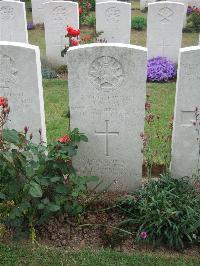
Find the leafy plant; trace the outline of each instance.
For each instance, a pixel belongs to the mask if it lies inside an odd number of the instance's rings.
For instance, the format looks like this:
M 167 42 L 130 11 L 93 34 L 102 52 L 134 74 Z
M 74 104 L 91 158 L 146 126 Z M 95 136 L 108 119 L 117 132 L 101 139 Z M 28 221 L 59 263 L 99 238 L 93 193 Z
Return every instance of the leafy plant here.
M 137 233 L 136 239 L 139 241 L 147 241 L 157 246 L 163 244 L 171 248 L 180 249 L 190 244 L 200 243 L 200 194 L 198 194 L 191 182 L 188 178 L 176 179 L 173 178 L 168 175 L 166 175 L 157 180 L 150 180 L 147 184 L 140 188 L 130 196 L 121 202 L 118 206 L 120 210 L 126 217 L 122 224 L 127 228 L 133 232 L 136 231 Z
M 72 165 L 72 157 L 77 154 L 78 147 L 78 143 L 82 141 L 87 142 L 87 137 L 76 128 L 68 134 L 60 138 L 56 142 L 47 145 L 41 141 L 39 145 L 32 142 L 33 134 L 28 135 L 28 129 L 26 126 L 23 133 L 8 129 L 3 129 L 7 117 L 3 118 L 5 112 L 5 108 L 8 108 L 7 101 L 2 101 L 3 107 L 1 116 L 2 120 L 0 134 L 0 183 L 3 188 L 0 194 L 0 199 L 2 203 L 10 201 L 14 203 L 5 221 L 9 225 L 18 229 L 16 232 L 23 231 L 29 231 L 30 228 L 33 234 L 35 226 L 41 224 L 54 214 L 59 213 L 67 213 L 71 215 L 78 215 L 83 211 L 83 207 L 79 199 L 87 188 L 87 183 L 92 180 L 96 180 L 95 178 L 77 176 L 75 170 Z M 40 135 L 41 137 L 41 130 L 39 130 Z
M 146 18 L 138 16 L 134 17 L 131 19 L 131 28 L 136 30 L 141 31 L 145 29 L 146 29 L 147 23 L 147 22 Z
M 94 27 L 96 23 L 96 18 L 94 14 L 89 14 L 89 15 L 85 17 L 84 24 L 89 26 L 90 27 Z

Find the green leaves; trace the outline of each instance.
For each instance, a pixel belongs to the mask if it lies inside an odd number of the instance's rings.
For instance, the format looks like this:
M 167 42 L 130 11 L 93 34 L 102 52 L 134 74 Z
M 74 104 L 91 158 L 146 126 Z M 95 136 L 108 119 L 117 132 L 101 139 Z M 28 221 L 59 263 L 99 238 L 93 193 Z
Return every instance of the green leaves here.
M 147 241 L 157 246 L 160 243 L 164 244 L 171 248 L 182 249 L 187 243 L 195 243 L 194 235 L 199 235 L 200 229 L 200 218 L 200 196 L 192 185 L 190 180 L 184 179 L 174 179 L 169 176 L 162 176 L 158 181 L 151 180 L 143 187 L 137 190 L 131 197 L 127 199 L 118 206 L 129 222 L 129 226 L 133 227 L 133 230 L 137 229 L 137 239 L 141 241 L 140 234 L 143 230 L 148 233 L 148 237 Z
M 31 181 L 30 184 L 29 194 L 33 197 L 36 198 L 41 198 L 42 196 L 42 191 L 41 186 L 37 183 L 33 181 Z
M 17 145 L 21 144 L 20 143 L 19 133 L 15 130 L 14 129 L 12 130 L 8 129 L 4 129 L 3 132 L 3 136 L 4 140 L 10 143 Z
M 35 144 L 26 139 L 26 135 L 21 134 L 14 130 L 5 129 L 3 132 L 3 137 L 6 144 L 6 150 L 0 151 L 0 174 L 1 182 L 5 187 L 0 196 L 1 201 L 11 200 L 14 204 L 10 207 L 8 221 L 11 226 L 16 227 L 18 232 L 20 227 L 24 232 L 24 226 L 27 228 L 40 224 L 44 222 L 57 212 L 67 212 L 73 215 L 78 215 L 84 210 L 78 198 L 84 195 L 88 182 L 96 179 L 87 177 L 81 177 L 77 176 L 72 164 L 72 157 L 77 154 L 78 148 L 77 144 L 81 141 L 88 142 L 87 137 L 76 129 L 69 133 L 68 141 L 62 143 L 56 142 L 47 146 Z

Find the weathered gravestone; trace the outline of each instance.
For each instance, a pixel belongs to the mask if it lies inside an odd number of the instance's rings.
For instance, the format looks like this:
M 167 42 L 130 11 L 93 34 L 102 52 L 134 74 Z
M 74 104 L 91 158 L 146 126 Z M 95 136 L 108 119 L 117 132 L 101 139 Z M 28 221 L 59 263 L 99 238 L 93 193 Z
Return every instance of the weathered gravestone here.
M 179 61 L 178 77 L 176 94 L 175 109 L 174 122 L 172 144 L 172 151 L 171 170 L 173 177 L 191 176 L 196 173 L 197 169 L 200 169 L 199 160 L 200 160 L 199 149 L 199 140 L 196 139 L 199 137 L 195 129 L 200 127 L 198 124 L 200 121 L 200 119 L 195 127 L 194 123 L 195 119 L 195 113 L 194 111 L 196 107 L 200 109 L 200 47 L 196 46 L 181 49 Z
M 140 0 L 140 10 L 145 10 L 143 9 L 148 8 L 148 4 L 150 3 L 161 2 L 161 0 Z M 188 0 L 170 0 L 169 2 L 183 3 L 185 6 L 185 12 L 187 12 L 188 2 Z M 166 0 L 162 0 L 164 1 Z
M 65 59 L 61 56 L 61 52 L 65 46 L 69 44 L 69 39 L 64 37 L 67 34 L 66 29 L 67 25 L 77 29 L 79 28 L 79 16 L 78 3 L 67 1 L 53 1 L 45 3 L 45 14 L 44 19 L 45 31 L 46 49 L 46 53 L 47 59 L 53 66 L 65 65 Z
M 44 112 L 43 93 L 41 72 L 40 55 L 39 48 L 31 45 L 11 42 L 0 42 L 0 95 L 8 98 L 10 107 L 11 109 L 9 117 L 8 127 L 15 130 L 23 131 L 24 127 L 25 126 L 29 127 L 29 132 L 33 133 L 33 142 L 39 142 L 40 140 L 38 129 L 42 129 L 42 138 L 44 142 L 46 140 L 45 117 Z
M 149 10 L 148 12 L 147 35 L 147 39 L 148 57 L 149 59 L 155 57 L 159 56 L 166 57 L 176 63 L 178 59 L 179 50 L 181 46 L 182 38 L 182 31 L 184 19 L 184 5 L 180 3 L 164 2 L 157 2 L 148 5 Z
M 140 0 L 140 10 L 144 10 L 144 9 L 148 8 L 148 4 L 151 3 L 158 2 L 155 0 Z
M 28 41 L 27 25 L 25 8 L 25 4 L 21 2 L 15 1 L 0 1 L 0 41 L 5 41 L 22 42 L 27 43 Z
M 36 24 L 40 24 L 44 23 L 44 3 L 48 1 L 46 0 L 31 0 L 32 8 L 32 12 L 33 22 L 36 26 Z
M 68 70 L 69 78 L 68 82 L 71 124 L 71 129 L 77 127 L 88 136 L 89 142 L 80 146 L 78 153 L 74 160 L 74 164 L 81 175 L 94 175 L 104 179 L 100 189 L 105 189 L 110 186 L 110 190 L 130 191 L 139 185 L 142 174 L 142 167 L 143 157 L 141 152 L 142 144 L 140 134 L 144 129 L 144 107 L 146 91 L 146 48 L 131 45 L 117 44 L 93 44 L 70 48 L 67 54 Z
M 117 1 L 108 1 L 110 2 L 105 2 L 96 4 L 96 31 L 98 32 L 102 32 L 102 34 L 98 37 L 98 41 L 103 40 L 106 42 L 113 43 L 125 43 L 129 44 L 130 42 L 131 26 L 131 4 Z
M 189 0 L 188 3 L 189 5 L 193 7 L 193 6 L 199 8 L 200 8 L 200 0 Z

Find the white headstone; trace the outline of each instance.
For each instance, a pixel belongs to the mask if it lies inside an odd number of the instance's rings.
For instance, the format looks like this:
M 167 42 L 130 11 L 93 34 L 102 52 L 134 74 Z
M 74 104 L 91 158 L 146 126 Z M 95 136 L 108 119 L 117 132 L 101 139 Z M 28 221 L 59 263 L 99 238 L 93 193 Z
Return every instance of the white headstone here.
M 36 26 L 36 24 L 40 24 L 44 23 L 44 3 L 48 1 L 46 0 L 31 0 L 32 8 L 32 14 L 33 22 Z
M 143 9 L 148 8 L 148 4 L 151 3 L 158 2 L 155 0 L 140 0 L 140 10 L 145 10 Z
M 40 139 L 38 130 L 42 129 L 42 137 L 43 141 L 46 141 L 46 134 L 45 121 L 43 97 L 42 79 L 41 74 L 40 52 L 38 47 L 27 44 L 11 42 L 0 42 L 0 95 L 8 98 L 10 107 L 11 109 L 9 117 L 8 127 L 22 132 L 25 126 L 29 127 L 29 132 L 33 133 L 33 141 L 39 143 Z
M 28 41 L 27 25 L 25 7 L 25 3 L 20 2 L 16 1 L 0 1 L 0 41 L 7 41 L 20 42 L 27 43 Z
M 148 8 L 148 4 L 151 3 L 160 2 L 161 0 L 140 0 L 140 10 L 145 10 L 143 9 Z M 170 0 L 170 2 L 183 3 L 185 6 L 186 11 L 187 11 L 188 1 L 190 0 Z M 163 0 L 164 1 L 166 0 Z
M 132 4 L 123 2 L 115 1 L 111 1 L 107 2 L 104 2 L 96 4 L 96 31 L 99 32 L 103 32 L 98 38 L 98 40 L 103 40 L 109 43 L 124 43 L 129 44 L 130 42 L 131 28 L 131 5 Z
M 61 52 L 64 48 L 69 42 L 68 38 L 65 38 L 66 33 L 67 35 L 66 28 L 67 26 L 71 26 L 76 29 L 80 28 L 79 27 L 79 16 L 78 3 L 73 2 L 69 1 L 54 1 L 45 3 L 45 14 L 44 21 L 45 29 L 46 51 L 47 60 L 54 66 L 66 65 L 65 58 L 61 57 Z
M 178 59 L 179 50 L 181 46 L 182 38 L 182 31 L 184 19 L 184 5 L 180 3 L 164 2 L 158 2 L 150 4 L 149 3 L 148 10 L 147 37 L 148 59 L 159 56 L 166 57 L 176 63 Z
M 200 8 L 200 0 L 189 0 L 188 2 L 189 6 L 193 6 L 192 7 L 194 6 L 198 8 Z
M 131 45 L 121 44 L 91 44 L 70 48 L 67 54 L 68 70 L 69 78 L 68 82 L 71 123 L 71 129 L 77 127 L 88 136 L 90 142 L 80 145 L 78 154 L 74 160 L 74 164 L 81 175 L 94 175 L 103 178 L 103 184 L 100 189 L 106 189 L 111 185 L 110 190 L 132 191 L 140 183 L 140 179 L 142 175 L 142 167 L 143 157 L 141 152 L 142 144 L 140 134 L 144 129 L 144 109 L 146 90 L 146 48 Z
M 172 153 L 171 168 L 172 176 L 175 177 L 191 176 L 196 173 L 197 168 L 200 169 L 200 165 L 198 165 L 199 157 L 199 145 L 197 140 L 198 136 L 193 123 L 195 119 L 195 107 L 200 108 L 200 47 L 196 46 L 181 49 L 179 61 L 178 77 L 176 94 L 175 109 L 174 122 L 172 144 Z

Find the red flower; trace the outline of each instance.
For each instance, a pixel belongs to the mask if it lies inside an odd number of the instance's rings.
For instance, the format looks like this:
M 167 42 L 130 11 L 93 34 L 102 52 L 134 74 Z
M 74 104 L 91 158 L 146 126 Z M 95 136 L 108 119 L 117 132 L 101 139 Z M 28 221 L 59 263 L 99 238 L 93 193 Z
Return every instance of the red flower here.
M 67 135 L 64 136 L 59 138 L 58 141 L 58 142 L 62 143 L 66 143 L 65 144 L 71 141 L 70 137 Z
M 71 42 L 70 42 L 72 46 L 78 46 L 78 44 L 79 44 L 77 40 L 71 40 Z
M 7 101 L 4 97 L 0 97 L 0 106 L 4 106 L 3 107 L 6 105 Z
M 67 27 L 66 29 L 68 33 L 68 35 L 69 35 L 73 37 L 78 37 L 76 36 L 80 35 L 80 30 L 79 29 L 77 30 L 72 27 Z
M 79 10 L 79 14 L 82 14 L 83 12 L 83 8 L 80 7 Z

